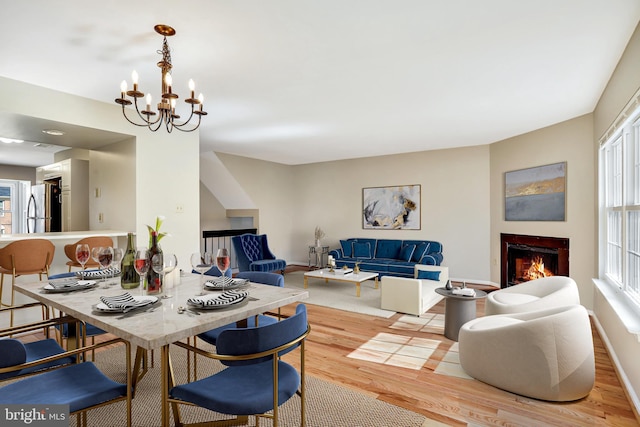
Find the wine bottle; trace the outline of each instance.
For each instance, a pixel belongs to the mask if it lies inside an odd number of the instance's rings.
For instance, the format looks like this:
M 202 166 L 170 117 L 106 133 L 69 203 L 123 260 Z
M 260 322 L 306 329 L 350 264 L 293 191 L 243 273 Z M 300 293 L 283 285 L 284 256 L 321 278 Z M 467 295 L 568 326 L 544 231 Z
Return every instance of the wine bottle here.
M 140 285 L 140 278 L 135 269 L 135 248 L 134 233 L 128 233 L 127 238 L 127 247 L 120 266 L 121 274 L 121 287 L 125 289 L 134 289 Z
M 147 294 L 157 294 L 161 292 L 162 280 L 162 275 L 154 271 L 153 268 L 149 268 L 147 275 Z M 150 260 L 153 260 L 153 256 L 158 254 L 162 254 L 162 251 L 158 243 L 158 234 L 156 231 L 152 231 L 151 234 L 152 239 L 152 243 L 149 252 L 149 256 Z

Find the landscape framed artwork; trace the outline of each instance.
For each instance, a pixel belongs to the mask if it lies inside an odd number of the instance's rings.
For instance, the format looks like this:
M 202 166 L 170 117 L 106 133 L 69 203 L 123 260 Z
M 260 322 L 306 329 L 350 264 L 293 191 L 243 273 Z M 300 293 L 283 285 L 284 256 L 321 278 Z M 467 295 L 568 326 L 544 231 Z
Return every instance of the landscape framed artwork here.
M 363 202 L 362 214 L 363 216 L 363 229 L 421 230 L 421 185 L 416 185 L 392 186 L 363 188 L 362 198 Z
M 552 164 L 513 171 L 505 173 L 505 221 L 566 221 L 566 162 Z

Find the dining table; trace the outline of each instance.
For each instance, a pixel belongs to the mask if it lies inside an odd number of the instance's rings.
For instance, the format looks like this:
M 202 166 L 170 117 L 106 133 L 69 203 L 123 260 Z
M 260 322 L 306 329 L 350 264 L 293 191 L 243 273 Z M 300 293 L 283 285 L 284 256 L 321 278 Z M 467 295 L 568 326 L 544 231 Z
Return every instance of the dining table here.
M 234 322 L 241 322 L 252 316 L 275 310 L 283 306 L 302 301 L 310 296 L 306 290 L 284 288 L 249 282 L 236 289 L 245 291 L 249 294 L 240 303 L 219 307 L 198 308 L 188 304 L 188 300 L 196 297 L 203 292 L 201 276 L 191 273 L 183 273 L 171 289 L 166 290 L 166 298 L 156 294 L 157 302 L 124 313 L 113 311 L 102 310 L 101 297 L 115 297 L 128 293 L 132 296 L 139 298 L 145 295 L 141 288 L 123 289 L 120 285 L 119 278 L 97 282 L 94 286 L 67 292 L 54 287 L 47 281 L 14 284 L 15 290 L 79 320 L 96 326 L 111 334 L 128 341 L 140 351 L 160 349 L 162 408 L 162 426 L 168 426 L 170 421 L 169 408 L 167 401 L 170 384 L 170 368 L 169 348 L 172 343 L 187 339 L 209 330 Z M 223 289 L 205 290 L 205 294 L 219 294 Z M 138 378 L 138 374 L 134 372 L 134 378 Z M 137 362 L 135 370 L 140 367 Z

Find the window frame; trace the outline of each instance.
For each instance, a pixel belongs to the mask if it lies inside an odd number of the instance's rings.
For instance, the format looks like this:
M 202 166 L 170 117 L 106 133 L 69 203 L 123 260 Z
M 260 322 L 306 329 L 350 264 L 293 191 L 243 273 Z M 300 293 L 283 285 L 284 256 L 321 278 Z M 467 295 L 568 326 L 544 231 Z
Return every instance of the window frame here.
M 598 185 L 600 218 L 599 224 L 600 279 L 613 288 L 636 310 L 640 310 L 640 106 L 601 144 L 598 151 L 599 179 Z

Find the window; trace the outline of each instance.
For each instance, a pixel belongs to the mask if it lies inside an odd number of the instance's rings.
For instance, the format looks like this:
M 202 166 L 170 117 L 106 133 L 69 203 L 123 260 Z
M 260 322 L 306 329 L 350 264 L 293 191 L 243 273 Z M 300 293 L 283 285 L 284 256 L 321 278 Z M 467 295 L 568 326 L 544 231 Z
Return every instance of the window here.
M 640 109 L 638 109 L 630 117 L 600 148 L 600 173 L 601 245 L 601 270 L 605 280 L 609 283 L 616 286 L 636 305 L 640 307 Z
M 27 233 L 26 224 L 27 206 L 31 185 L 30 181 L 23 181 L 4 179 L 0 178 L 0 234 Z

